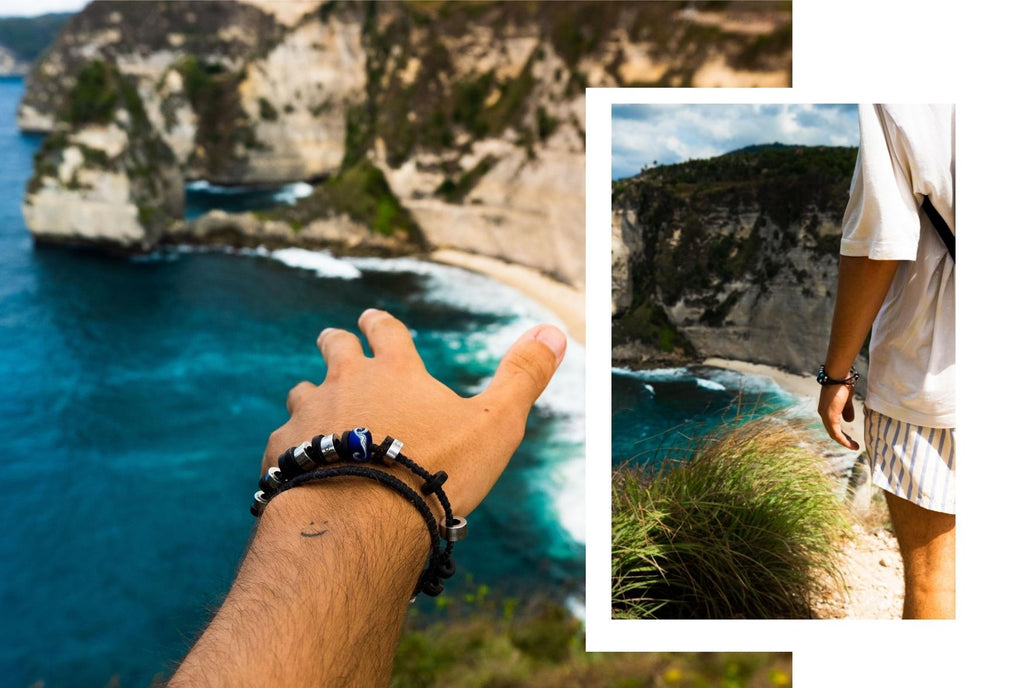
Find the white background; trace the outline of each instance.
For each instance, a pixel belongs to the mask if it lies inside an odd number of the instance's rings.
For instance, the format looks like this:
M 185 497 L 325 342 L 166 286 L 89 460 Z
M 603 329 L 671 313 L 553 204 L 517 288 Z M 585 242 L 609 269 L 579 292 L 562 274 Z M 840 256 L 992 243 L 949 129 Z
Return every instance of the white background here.
M 589 89 L 587 97 L 587 417 L 587 650 L 608 651 L 793 651 L 795 686 L 944 686 L 1019 685 L 1020 633 L 1017 622 L 1024 608 L 1020 595 L 1018 492 L 1024 485 L 1019 392 L 1024 386 L 1016 358 L 1021 346 L 1024 257 L 1021 235 L 1024 213 L 1019 205 L 1024 148 L 1021 144 L 1020 43 L 1016 14 L 995 3 L 795 0 L 793 89 Z M 958 588 L 956 621 L 610 621 L 610 606 L 610 162 L 611 106 L 613 102 L 831 103 L 886 102 L 954 102 L 957 106 L 958 199 L 956 228 L 961 235 L 957 312 L 958 386 Z

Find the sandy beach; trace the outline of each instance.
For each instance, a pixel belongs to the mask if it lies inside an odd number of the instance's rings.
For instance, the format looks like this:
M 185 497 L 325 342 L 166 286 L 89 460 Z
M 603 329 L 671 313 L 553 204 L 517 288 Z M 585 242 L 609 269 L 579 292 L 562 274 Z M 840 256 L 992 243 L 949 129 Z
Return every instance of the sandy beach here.
M 566 328 L 568 335 L 581 345 L 585 345 L 585 297 L 583 291 L 552 279 L 533 269 L 488 257 L 450 249 L 440 249 L 430 255 L 431 260 L 478 272 L 513 287 L 552 311 Z

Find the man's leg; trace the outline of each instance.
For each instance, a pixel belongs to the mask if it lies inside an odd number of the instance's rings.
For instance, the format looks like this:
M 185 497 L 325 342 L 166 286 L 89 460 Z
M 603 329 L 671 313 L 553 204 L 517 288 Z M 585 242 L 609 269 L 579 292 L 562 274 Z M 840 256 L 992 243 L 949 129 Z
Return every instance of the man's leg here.
M 900 548 L 904 564 L 905 591 L 903 619 L 955 619 L 955 515 L 929 510 L 885 491 L 885 495 L 894 529 Z

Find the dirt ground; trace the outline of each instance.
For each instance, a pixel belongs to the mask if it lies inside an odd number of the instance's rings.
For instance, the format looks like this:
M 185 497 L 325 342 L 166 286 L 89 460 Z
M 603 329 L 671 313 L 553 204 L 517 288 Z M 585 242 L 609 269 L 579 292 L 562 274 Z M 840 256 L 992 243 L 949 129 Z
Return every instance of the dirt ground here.
M 834 586 L 815 606 L 816 618 L 829 619 L 900 619 L 902 614 L 903 592 L 903 567 L 896 540 L 888 525 L 884 504 L 876 489 L 867 506 L 854 508 L 853 537 L 847 541 L 843 554 L 842 583 Z

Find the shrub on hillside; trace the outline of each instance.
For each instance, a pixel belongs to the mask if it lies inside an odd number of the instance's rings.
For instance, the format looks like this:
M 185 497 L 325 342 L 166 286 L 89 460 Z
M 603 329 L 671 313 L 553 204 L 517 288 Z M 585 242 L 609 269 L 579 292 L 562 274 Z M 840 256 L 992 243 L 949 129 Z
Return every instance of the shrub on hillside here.
M 812 600 L 829 578 L 840 580 L 840 540 L 850 529 L 846 513 L 836 493 L 834 479 L 825 473 L 820 459 L 791 425 L 771 417 L 743 424 L 705 443 L 684 460 L 666 460 L 657 470 L 626 466 L 617 470 L 613 482 L 612 527 L 612 614 L 620 618 L 808 618 Z

